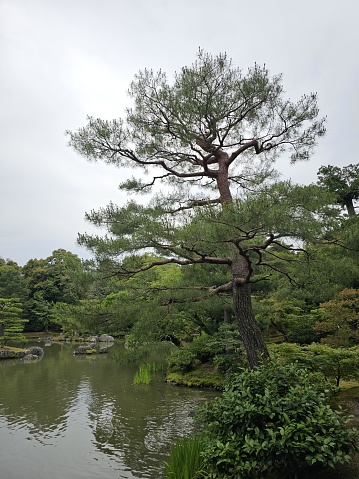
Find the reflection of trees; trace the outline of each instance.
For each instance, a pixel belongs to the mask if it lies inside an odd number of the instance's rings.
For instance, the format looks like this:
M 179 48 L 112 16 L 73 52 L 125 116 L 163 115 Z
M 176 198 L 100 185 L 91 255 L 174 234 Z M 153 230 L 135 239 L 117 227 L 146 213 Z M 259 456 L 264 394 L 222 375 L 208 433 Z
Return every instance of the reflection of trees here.
M 123 461 L 133 471 L 151 473 L 155 474 L 167 454 L 169 446 L 175 437 L 188 433 L 193 427 L 193 414 L 198 405 L 203 399 L 212 395 L 210 391 L 190 390 L 165 384 L 162 378 L 155 379 L 150 385 L 141 387 L 133 385 L 134 369 L 129 376 L 126 368 L 126 376 L 123 371 L 113 378 L 109 378 L 103 388 L 93 385 L 95 393 L 92 397 L 89 407 L 97 448 L 114 459 Z
M 72 365 L 71 350 L 64 345 L 53 344 L 50 348 L 46 348 L 46 356 L 40 365 L 37 360 L 33 362 L 15 361 L 10 364 L 3 361 L 0 368 L 0 378 L 1 384 L 6 386 L 1 388 L 0 397 L 0 413 L 7 418 L 10 424 L 20 422 L 27 425 L 30 431 L 35 437 L 39 438 L 43 435 L 53 434 L 57 435 L 66 428 L 67 413 L 75 397 L 80 378 Z M 11 367 L 11 375 L 7 369 Z
M 166 385 L 161 377 L 155 378 L 149 386 L 133 386 L 133 379 L 137 368 L 121 366 L 104 355 L 94 357 L 78 358 L 72 356 L 74 345 L 64 344 L 52 344 L 45 352 L 44 360 L 39 363 L 26 363 L 12 360 L 0 362 L 0 413 L 14 429 L 25 429 L 34 438 L 43 444 L 56 437 L 62 437 L 70 443 L 78 440 L 71 435 L 78 434 L 82 444 L 92 442 L 93 447 L 116 463 L 116 469 L 138 471 L 138 476 L 151 475 L 157 479 L 159 467 L 164 459 L 170 443 L 174 437 L 188 432 L 192 426 L 192 413 L 200 400 L 212 394 L 208 391 L 192 390 Z

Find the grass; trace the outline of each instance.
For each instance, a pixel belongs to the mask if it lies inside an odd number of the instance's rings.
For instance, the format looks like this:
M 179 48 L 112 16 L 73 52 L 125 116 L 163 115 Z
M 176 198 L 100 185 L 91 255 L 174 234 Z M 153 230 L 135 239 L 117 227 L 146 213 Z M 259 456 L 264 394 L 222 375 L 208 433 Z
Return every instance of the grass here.
M 149 363 L 144 363 L 139 366 L 139 370 L 136 374 L 134 379 L 134 383 L 135 385 L 144 384 L 149 384 L 151 381 L 151 373 L 157 372 L 163 370 L 163 366 L 160 364 L 153 362 Z
M 171 449 L 168 461 L 164 463 L 165 467 L 165 471 L 167 479 L 194 479 L 202 477 L 203 467 L 203 460 L 201 454 L 203 450 L 204 446 L 203 440 L 200 438 L 195 436 L 193 437 L 185 437 L 178 439 Z

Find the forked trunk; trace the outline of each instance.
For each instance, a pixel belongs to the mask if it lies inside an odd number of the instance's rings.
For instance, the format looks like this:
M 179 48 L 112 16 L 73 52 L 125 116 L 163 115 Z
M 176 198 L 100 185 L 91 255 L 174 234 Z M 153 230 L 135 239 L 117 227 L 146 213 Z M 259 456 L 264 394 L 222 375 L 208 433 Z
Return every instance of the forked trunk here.
M 237 321 L 239 331 L 246 350 L 248 360 L 250 368 L 254 368 L 258 366 L 266 359 L 270 357 L 268 350 L 264 341 L 262 333 L 255 318 L 252 306 L 251 295 L 251 287 L 249 283 L 241 285 L 234 283 L 233 286 L 233 300 L 235 316 Z

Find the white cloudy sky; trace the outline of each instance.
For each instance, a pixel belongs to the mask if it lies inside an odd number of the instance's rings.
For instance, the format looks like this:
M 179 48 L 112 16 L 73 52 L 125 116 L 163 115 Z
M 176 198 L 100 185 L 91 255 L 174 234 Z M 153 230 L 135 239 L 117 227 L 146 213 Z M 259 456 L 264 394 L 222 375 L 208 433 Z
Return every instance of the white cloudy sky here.
M 121 116 L 128 102 L 126 91 L 135 73 L 142 68 L 164 69 L 169 74 L 192 62 L 199 47 L 214 54 L 226 51 L 236 64 L 244 69 L 256 63 L 266 64 L 272 74 L 283 72 L 284 87 L 289 97 L 295 101 L 303 93 L 318 92 L 321 113 L 328 116 L 327 135 L 320 142 L 310 163 L 290 167 L 284 158 L 279 165 L 284 175 L 300 183 L 315 182 L 318 167 L 329 164 L 341 166 L 358 162 L 357 149 L 359 98 L 358 86 L 359 70 L 359 2 L 351 0 L 169 0 L 0 0 L 0 130 L 1 138 L 0 161 L 0 256 L 24 264 L 31 258 L 46 258 L 54 249 L 64 248 L 86 258 L 88 253 L 76 245 L 77 233 L 90 230 L 84 219 L 84 212 L 104 206 L 112 200 L 118 204 L 127 200 L 117 188 L 126 172 L 101 164 L 88 163 L 67 147 L 64 131 L 85 125 L 87 114 L 109 119 Z

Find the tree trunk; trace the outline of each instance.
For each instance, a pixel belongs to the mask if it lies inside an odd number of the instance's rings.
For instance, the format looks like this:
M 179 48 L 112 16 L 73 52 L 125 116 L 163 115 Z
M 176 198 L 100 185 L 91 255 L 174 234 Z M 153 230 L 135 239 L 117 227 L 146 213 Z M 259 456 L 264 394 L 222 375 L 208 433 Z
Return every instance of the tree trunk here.
M 254 368 L 258 366 L 266 359 L 270 357 L 268 350 L 264 341 L 262 333 L 255 318 L 252 306 L 251 295 L 251 287 L 249 283 L 241 285 L 234 283 L 233 286 L 233 298 L 234 310 L 240 334 L 245 347 L 250 368 Z
M 249 281 L 252 272 L 251 263 L 249 259 L 242 250 L 242 255 L 232 244 L 230 255 L 232 258 L 232 289 L 234 312 L 240 334 L 245 347 L 250 368 L 254 368 L 262 363 L 264 359 L 269 358 L 269 353 L 263 338 L 262 333 L 255 319 L 251 298 L 251 289 Z M 221 202 L 223 208 L 233 202 L 228 175 L 229 161 L 228 154 L 222 151 L 217 152 L 218 166 L 216 180 Z
M 344 204 L 347 210 L 348 215 L 351 216 L 355 216 L 356 214 L 353 202 L 353 199 L 351 195 L 348 195 L 344 197 Z

